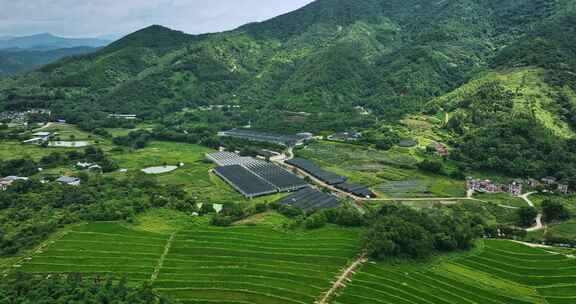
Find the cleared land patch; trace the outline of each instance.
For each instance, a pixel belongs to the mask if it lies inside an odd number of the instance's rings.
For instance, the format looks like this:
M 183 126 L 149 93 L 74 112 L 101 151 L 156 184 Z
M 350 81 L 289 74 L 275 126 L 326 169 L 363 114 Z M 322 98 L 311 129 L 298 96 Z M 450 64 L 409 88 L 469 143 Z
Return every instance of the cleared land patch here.
M 508 241 L 488 240 L 482 242 L 484 246 L 471 254 L 444 261 L 434 265 L 392 265 L 385 263 L 367 263 L 333 302 L 342 304 L 355 303 L 428 303 L 432 304 L 467 303 L 519 304 L 528 303 L 548 303 L 555 304 L 576 303 L 576 260 L 541 249 L 533 248 Z

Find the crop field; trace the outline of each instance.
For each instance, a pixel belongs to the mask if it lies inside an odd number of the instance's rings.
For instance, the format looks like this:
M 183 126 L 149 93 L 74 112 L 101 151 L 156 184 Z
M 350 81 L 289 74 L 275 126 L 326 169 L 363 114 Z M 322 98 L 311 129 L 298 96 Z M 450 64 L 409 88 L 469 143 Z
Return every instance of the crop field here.
M 359 231 L 351 229 L 326 228 L 309 232 L 279 232 L 268 226 L 251 226 L 242 225 L 226 228 L 210 227 L 204 218 L 190 219 L 180 218 L 171 223 L 176 230 L 152 220 L 130 229 L 116 223 L 92 223 L 70 229 L 62 238 L 53 241 L 47 247 L 24 262 L 18 269 L 37 274 L 66 273 L 79 273 L 89 277 L 100 276 L 127 277 L 131 284 L 139 284 L 145 281 L 151 281 L 155 289 L 166 296 L 181 300 L 186 303 L 312 303 L 329 287 L 332 280 L 359 252 Z M 141 217 L 145 222 L 147 217 L 157 218 L 156 213 Z M 163 231 L 158 233 L 149 231 Z
M 493 194 L 479 193 L 474 194 L 474 198 L 485 201 L 497 204 L 503 206 L 513 207 L 517 208 L 529 206 L 528 203 L 521 198 L 517 197 L 513 197 L 513 196 L 507 193 L 497 193 Z
M 389 303 L 397 304 L 420 303 L 434 304 L 438 303 L 517 304 L 539 303 L 560 304 L 576 303 L 576 260 L 562 255 L 508 241 L 486 240 L 481 247 L 476 249 L 470 254 L 456 257 L 436 264 L 419 266 L 413 265 L 396 265 L 369 263 L 360 269 L 353 279 L 333 302 L 338 304 L 369 303 Z
M 297 156 L 313 161 L 318 165 L 332 172 L 348 177 L 352 182 L 362 184 L 370 187 L 382 197 L 425 197 L 429 196 L 444 197 L 465 197 L 465 182 L 453 180 L 442 176 L 424 174 L 415 169 L 419 160 L 412 149 L 400 148 L 394 148 L 389 151 L 382 151 L 367 149 L 363 147 L 348 144 L 328 142 L 315 142 L 303 149 L 296 151 Z
M 324 229 L 308 233 L 286 233 L 274 231 L 267 227 L 236 226 L 232 228 L 219 228 L 205 227 L 181 231 L 175 236 L 170 252 L 166 257 L 159 277 L 154 286 L 167 296 L 191 303 L 202 301 L 209 303 L 312 303 L 324 291 L 328 289 L 333 278 L 359 252 L 358 234 L 355 230 Z
M 27 272 L 36 273 L 79 273 L 90 277 L 97 276 L 105 277 L 110 276 L 118 278 L 125 276 L 131 282 L 141 282 L 150 279 L 167 242 L 169 236 L 161 234 L 131 230 L 114 223 L 93 223 L 74 228 L 67 232 L 62 238 L 52 241 L 50 245 L 24 263 L 20 269 Z
M 376 187 L 377 191 L 384 193 L 392 197 L 396 197 L 400 198 L 405 197 L 410 197 L 423 196 L 421 197 L 431 196 L 430 188 L 432 184 L 430 180 L 422 180 L 411 179 L 413 180 L 395 181 L 388 182 L 380 185 Z

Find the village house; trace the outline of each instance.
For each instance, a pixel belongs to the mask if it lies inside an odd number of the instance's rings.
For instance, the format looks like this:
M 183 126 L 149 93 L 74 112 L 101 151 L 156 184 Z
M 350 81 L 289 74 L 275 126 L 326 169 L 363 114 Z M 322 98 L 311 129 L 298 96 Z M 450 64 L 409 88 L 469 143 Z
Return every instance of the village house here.
M 31 135 L 35 136 L 34 137 L 30 139 L 23 141 L 22 144 L 31 145 L 40 145 L 43 143 L 50 141 L 50 140 L 53 136 L 57 134 L 58 133 L 44 132 L 37 132 Z
M 91 170 L 99 170 L 103 168 L 100 165 L 92 163 L 84 162 L 77 162 L 75 166 L 79 169 L 84 170 L 88 169 Z
M 567 184 L 562 183 L 558 183 L 558 191 L 562 193 L 563 194 L 568 194 L 569 192 L 569 185 Z
M 329 140 L 340 141 L 356 141 L 362 137 L 362 133 L 356 132 L 350 131 L 352 132 L 342 132 L 333 134 L 327 137 Z
M 108 118 L 118 119 L 133 120 L 137 119 L 137 115 L 133 114 L 110 114 L 109 113 Z
M 79 186 L 81 182 L 81 181 L 79 178 L 66 176 L 62 176 L 57 179 L 56 178 L 56 182 L 61 183 L 59 184 L 74 186 Z
M 15 181 L 20 181 L 18 180 L 25 181 L 29 179 L 27 177 L 9 176 L 8 176 L 1 179 L 0 180 L 0 190 L 3 191 L 7 190 Z
M 480 180 L 469 177 L 467 179 L 467 190 L 471 190 L 475 192 L 488 193 L 503 193 L 507 192 L 514 196 L 521 196 L 523 187 L 521 183 L 514 181 L 507 185 L 495 183 L 489 180 Z

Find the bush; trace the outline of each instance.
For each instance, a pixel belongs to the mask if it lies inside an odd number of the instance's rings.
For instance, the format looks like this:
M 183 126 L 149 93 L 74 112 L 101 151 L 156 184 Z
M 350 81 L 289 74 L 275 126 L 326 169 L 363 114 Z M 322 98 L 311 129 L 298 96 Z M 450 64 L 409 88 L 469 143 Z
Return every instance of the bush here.
M 203 216 L 208 214 L 212 214 L 216 213 L 216 211 L 213 206 L 213 204 L 207 203 L 203 203 L 199 211 L 198 212 L 199 215 Z
M 289 218 L 295 218 L 303 215 L 304 213 L 301 209 L 290 205 L 283 205 L 279 207 L 278 212 L 285 216 Z
M 535 222 L 538 215 L 538 211 L 533 207 L 530 207 L 526 206 L 519 209 L 518 209 L 517 215 L 518 213 L 518 222 L 519 226 L 524 227 L 531 227 Z
M 235 222 L 237 221 L 237 218 L 232 216 L 225 216 L 217 214 L 218 215 L 213 216 L 210 222 L 211 225 L 222 227 L 226 227 L 230 226 Z
M 313 214 L 306 218 L 305 222 L 304 220 L 304 225 L 306 229 L 317 229 L 321 228 L 325 226 L 327 222 L 327 218 L 325 214 L 323 212 L 319 212 Z
M 443 172 L 443 166 L 442 162 L 433 160 L 424 160 L 418 164 L 418 168 L 422 171 L 428 172 L 436 174 L 439 174 Z

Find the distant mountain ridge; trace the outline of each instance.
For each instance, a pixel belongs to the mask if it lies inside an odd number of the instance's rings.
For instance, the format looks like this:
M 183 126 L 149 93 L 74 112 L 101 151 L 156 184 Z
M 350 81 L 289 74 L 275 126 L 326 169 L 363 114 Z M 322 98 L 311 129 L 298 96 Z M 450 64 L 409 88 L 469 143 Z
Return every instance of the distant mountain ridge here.
M 73 48 L 68 48 L 49 50 L 34 50 L 12 49 L 0 50 L 0 76 L 5 75 L 14 75 L 28 72 L 45 65 L 56 61 L 65 57 L 89 54 L 97 51 L 99 48 L 85 47 L 75 47 Z
M 90 47 L 94 48 L 106 46 L 111 41 L 95 38 L 68 38 L 60 37 L 47 33 L 42 33 L 34 35 L 17 37 L 0 37 L 0 50 L 7 49 L 41 50 L 51 50 L 67 48 L 82 47 Z

